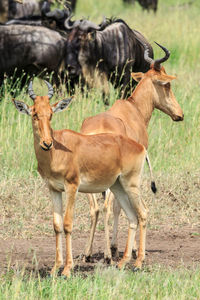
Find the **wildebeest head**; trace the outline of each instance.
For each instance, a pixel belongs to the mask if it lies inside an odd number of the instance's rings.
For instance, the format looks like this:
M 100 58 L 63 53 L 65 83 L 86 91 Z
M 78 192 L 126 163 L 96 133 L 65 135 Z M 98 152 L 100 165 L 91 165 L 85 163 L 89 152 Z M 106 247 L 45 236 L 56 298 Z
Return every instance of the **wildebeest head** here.
M 56 9 L 52 11 L 46 9 L 46 5 L 45 2 L 41 9 L 42 15 L 42 25 L 54 30 L 60 29 L 61 30 L 65 30 L 65 28 L 64 24 L 66 19 L 70 16 L 72 11 L 70 6 L 66 6 L 66 8 L 62 10 L 60 9 Z
M 89 44 L 94 42 L 96 29 L 100 31 L 101 27 L 88 20 L 79 20 L 74 22 L 70 21 L 69 17 L 65 22 L 65 28 L 70 31 L 68 38 L 67 49 L 67 54 L 66 65 L 70 76 L 79 76 L 81 73 L 81 66 L 79 62 L 80 49 L 83 47 L 86 48 L 90 45 Z

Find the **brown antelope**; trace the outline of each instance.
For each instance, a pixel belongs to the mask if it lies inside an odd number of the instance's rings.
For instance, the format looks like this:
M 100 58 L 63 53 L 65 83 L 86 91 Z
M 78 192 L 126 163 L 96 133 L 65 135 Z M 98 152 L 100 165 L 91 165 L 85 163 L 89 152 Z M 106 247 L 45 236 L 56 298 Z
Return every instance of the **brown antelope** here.
M 156 108 L 162 111 L 171 117 L 173 121 L 182 121 L 184 116 L 182 110 L 173 93 L 171 87 L 171 81 L 177 77 L 167 75 L 164 68 L 161 64 L 169 58 L 170 52 L 164 47 L 156 43 L 165 52 L 165 56 L 163 58 L 154 60 L 148 56 L 148 49 L 145 50 L 144 57 L 146 61 L 151 65 L 150 70 L 145 73 L 131 73 L 133 79 L 139 83 L 129 98 L 125 100 L 117 100 L 109 110 L 92 117 L 85 119 L 81 128 L 81 133 L 89 135 L 100 133 L 117 133 L 127 136 L 143 145 L 144 145 L 147 150 L 148 144 L 148 134 L 147 130 L 154 108 Z M 117 253 L 117 230 L 120 211 L 120 207 L 117 202 L 113 202 L 114 219 L 113 234 L 110 248 L 108 222 L 112 197 L 112 196 L 109 192 L 105 201 L 104 210 L 105 216 L 104 220 L 105 226 L 106 244 L 104 256 L 106 260 L 110 261 L 112 257 L 111 253 L 111 249 Z M 92 221 L 91 227 L 90 238 L 85 251 L 85 255 L 86 259 L 89 259 L 92 253 L 92 244 L 99 211 L 98 205 L 95 196 L 89 195 Z
M 62 274 L 68 277 L 73 266 L 73 262 L 71 240 L 75 199 L 78 192 L 89 193 L 97 193 L 102 192 L 109 188 L 114 194 L 117 200 L 125 212 L 129 221 L 129 227 L 126 248 L 122 259 L 119 265 L 121 267 L 128 261 L 131 254 L 133 240 L 135 239 L 136 228 L 139 222 L 140 234 L 139 254 L 134 265 L 135 268 L 141 268 L 145 255 L 145 246 L 146 226 L 147 210 L 145 204 L 140 198 L 140 179 L 146 155 L 146 151 L 145 147 L 130 139 L 125 136 L 111 133 L 91 135 L 85 135 L 66 129 L 56 131 L 52 129 L 50 123 L 53 113 L 61 111 L 69 105 L 71 99 L 62 100 L 50 106 L 50 99 L 53 94 L 53 90 L 50 84 L 46 82 L 49 89 L 48 96 L 36 96 L 33 91 L 31 82 L 29 86 L 29 94 L 34 102 L 30 107 L 23 102 L 17 100 L 13 100 L 18 111 L 31 116 L 34 140 L 34 147 L 36 156 L 38 163 L 38 170 L 40 174 L 47 182 L 53 202 L 53 221 L 56 238 L 56 253 L 55 264 L 52 270 L 52 274 L 63 265 L 62 242 L 62 232 L 64 228 L 66 239 L 66 260 Z M 66 197 L 66 209 L 63 223 L 62 208 L 62 192 L 65 191 Z

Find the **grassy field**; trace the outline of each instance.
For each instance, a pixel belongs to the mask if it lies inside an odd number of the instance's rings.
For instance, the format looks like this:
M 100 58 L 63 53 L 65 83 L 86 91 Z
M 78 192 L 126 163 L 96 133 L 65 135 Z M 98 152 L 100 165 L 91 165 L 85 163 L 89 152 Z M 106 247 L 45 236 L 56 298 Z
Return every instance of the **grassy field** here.
M 200 227 L 199 193 L 200 183 L 199 177 L 200 165 L 199 147 L 200 117 L 199 99 L 200 91 L 200 65 L 199 61 L 200 47 L 199 21 L 200 7 L 200 2 L 195 0 L 190 5 L 188 0 L 160 0 L 157 14 L 144 12 L 138 4 L 134 6 L 125 5 L 119 0 L 102 1 L 82 0 L 78 2 L 76 17 L 88 16 L 97 23 L 101 21 L 103 15 L 109 17 L 114 16 L 122 18 L 133 28 L 143 33 L 152 44 L 155 52 L 155 58 L 162 56 L 162 52 L 152 41 L 156 41 L 170 49 L 171 57 L 165 64 L 166 72 L 171 75 L 177 75 L 177 79 L 172 84 L 173 91 L 184 112 L 185 120 L 181 123 L 174 123 L 169 117 L 158 111 L 154 111 L 149 128 L 149 152 L 158 186 L 158 194 L 155 202 L 149 190 L 148 172 L 145 168 L 142 191 L 143 197 L 150 209 L 149 228 L 159 228 L 170 220 L 171 227 L 186 225 Z M 104 268 L 98 267 L 94 274 L 90 274 L 86 277 L 81 274 L 77 274 L 67 281 L 60 278 L 41 278 L 35 274 L 27 274 L 25 270 L 10 270 L 0 273 L 0 299 L 135 299 L 200 299 L 200 265 L 187 269 L 183 266 L 175 270 L 154 265 L 150 268 L 146 268 L 140 273 L 134 274 L 130 271 L 119 271 L 112 268 Z M 6 242 L 6 238 L 13 236 L 27 238 L 44 234 L 48 236 L 53 235 L 51 221 L 51 203 L 46 189 L 37 174 L 37 168 L 33 145 L 31 122 L 30 117 L 18 114 L 11 100 L 9 81 L 5 81 L 4 86 L 0 88 L 4 95 L 0 102 L 0 196 L 2 211 L 0 215 L 0 238 Z M 69 128 L 75 130 L 79 129 L 84 118 L 106 110 L 100 92 L 96 90 L 91 90 L 88 97 L 77 88 L 73 103 L 67 111 L 54 116 L 52 123 L 54 129 Z M 81 229 L 88 231 L 89 227 L 87 200 L 85 198 L 77 203 L 74 230 Z M 43 82 L 37 79 L 34 82 L 34 89 L 36 94 L 46 94 L 47 89 Z M 25 87 L 16 99 L 24 101 L 30 105 L 31 101 Z M 66 91 L 63 86 L 58 94 L 53 97 L 52 103 L 66 95 Z M 116 100 L 117 94 L 111 87 L 110 106 Z M 100 223 L 99 230 L 103 230 Z

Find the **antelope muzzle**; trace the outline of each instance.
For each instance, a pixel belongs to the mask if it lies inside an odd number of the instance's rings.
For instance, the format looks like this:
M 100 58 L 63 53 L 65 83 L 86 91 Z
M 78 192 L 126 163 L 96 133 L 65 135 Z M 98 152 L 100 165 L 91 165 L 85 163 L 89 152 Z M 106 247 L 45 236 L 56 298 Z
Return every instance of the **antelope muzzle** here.
M 40 143 L 41 148 L 45 151 L 49 151 L 52 147 L 53 146 L 53 142 L 51 141 L 46 142 L 48 141 L 43 141 L 41 142 Z

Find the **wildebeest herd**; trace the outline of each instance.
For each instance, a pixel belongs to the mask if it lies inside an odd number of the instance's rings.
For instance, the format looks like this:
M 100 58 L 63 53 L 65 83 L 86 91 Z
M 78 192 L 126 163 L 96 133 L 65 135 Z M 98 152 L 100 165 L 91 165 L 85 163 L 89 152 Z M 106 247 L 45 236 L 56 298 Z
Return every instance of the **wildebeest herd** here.
M 148 47 L 150 57 L 153 57 L 153 51 L 151 46 L 142 34 L 135 30 L 133 30 L 121 19 L 105 19 L 98 25 L 86 19 L 71 21 L 72 7 L 67 2 L 64 9 L 56 9 L 51 11 L 51 0 L 38 2 L 34 0 L 30 2 L 21 4 L 13 0 L 9 0 L 9 11 L 14 3 L 22 6 L 29 5 L 26 10 L 15 7 L 15 11 L 8 14 L 8 21 L 0 26 L 0 83 L 1 85 L 6 73 L 9 76 L 21 77 L 21 84 L 25 84 L 28 74 L 31 78 L 34 75 L 44 78 L 48 74 L 52 73 L 53 82 L 58 86 L 62 80 L 72 91 L 75 84 L 81 82 L 82 85 L 86 84 L 90 86 L 100 85 L 95 78 L 99 79 L 104 93 L 108 91 L 107 84 L 107 79 L 111 81 L 115 87 L 120 87 L 124 97 L 130 89 L 130 73 L 133 71 L 147 71 L 148 65 L 144 59 L 144 48 Z M 93 74 L 96 69 L 97 75 Z
M 134 265 L 135 269 L 141 268 L 145 257 L 145 247 L 147 207 L 140 197 L 140 179 L 145 158 L 150 162 L 146 151 L 148 147 L 148 138 L 147 129 L 154 107 L 169 115 L 175 121 L 183 121 L 183 113 L 171 89 L 170 82 L 176 77 L 168 75 L 161 64 L 169 58 L 170 52 L 164 47 L 157 44 L 165 53 L 164 57 L 154 60 L 152 47 L 143 35 L 139 32 L 130 28 L 124 20 L 112 18 L 104 18 L 100 24 L 96 24 L 87 19 L 72 20 L 72 7 L 67 2 L 64 9 L 51 10 L 51 1 L 43 1 L 38 4 L 39 13 L 30 12 L 25 15 L 14 18 L 10 18 L 0 26 L 0 84 L 3 84 L 4 76 L 19 76 L 25 75 L 21 80 L 23 86 L 26 80 L 26 76 L 39 76 L 43 78 L 52 74 L 52 82 L 59 86 L 60 82 L 64 82 L 72 94 L 75 85 L 100 86 L 105 95 L 108 90 L 107 82 L 110 81 L 116 88 L 120 88 L 121 94 L 124 100 L 117 100 L 109 110 L 96 116 L 86 119 L 83 123 L 80 134 L 70 130 L 54 131 L 51 127 L 50 122 L 52 114 L 64 110 L 69 104 L 71 99 L 65 99 L 50 106 L 50 99 L 53 94 L 53 86 L 46 81 L 49 91 L 47 96 L 38 96 L 33 92 L 32 82 L 30 82 L 28 91 L 34 105 L 30 107 L 22 101 L 14 100 L 14 103 L 19 112 L 32 116 L 35 152 L 38 163 L 38 170 L 42 177 L 47 181 L 53 203 L 54 213 L 54 228 L 56 235 L 56 261 L 52 271 L 53 273 L 63 265 L 62 242 L 61 235 L 64 227 L 66 238 L 66 261 L 62 275 L 69 276 L 73 265 L 71 242 L 74 203 L 77 192 L 92 193 L 104 192 L 109 188 L 115 196 L 114 211 L 115 219 L 112 246 L 117 254 L 117 226 L 120 209 L 123 209 L 129 221 L 129 228 L 126 249 L 123 256 L 118 265 L 121 269 L 130 259 L 133 247 L 135 248 L 135 234 L 139 224 L 140 240 L 136 261 Z M 98 216 L 98 207 L 95 196 L 89 195 L 90 200 L 92 223 L 90 239 L 85 251 L 85 256 L 88 260 L 92 253 L 92 244 Z M 111 261 L 112 257 L 110 248 L 108 226 L 109 211 L 106 211 L 105 223 L 107 246 L 105 253 L 105 258 Z M 148 8 L 157 9 L 157 1 L 138 1 Z M 67 203 L 64 221 L 62 214 L 62 194 L 65 190 Z M 131 78 L 136 82 L 140 82 L 131 94 Z M 105 208 L 110 206 L 110 193 L 106 193 Z M 8 11 L 10 16 L 10 3 L 14 1 L 9 1 Z M 156 191 L 153 184 L 152 190 Z

